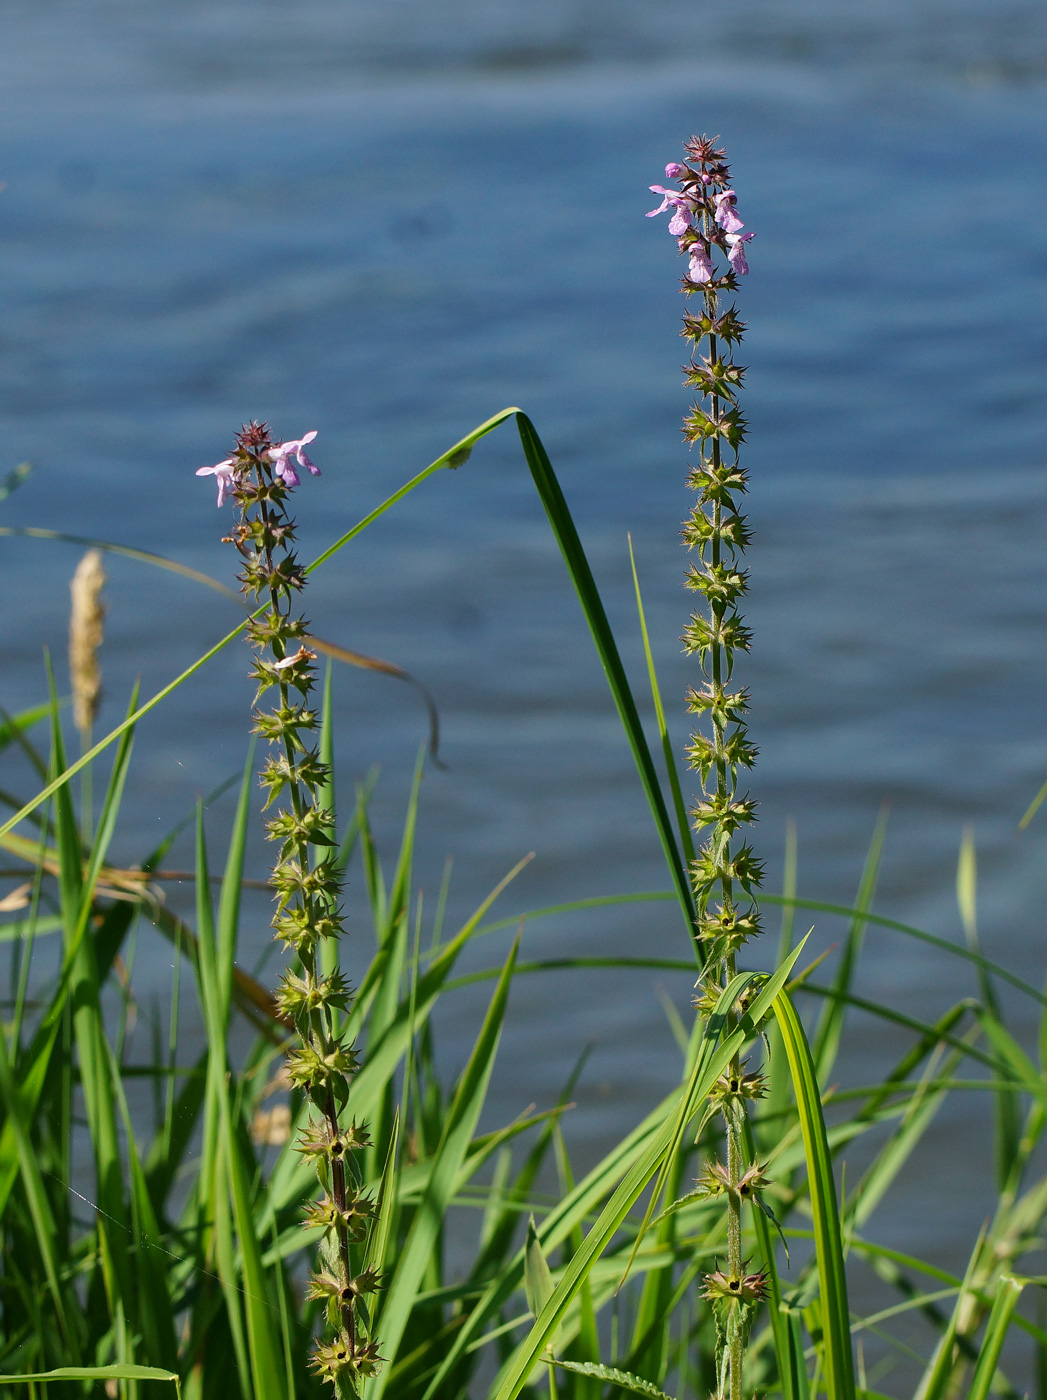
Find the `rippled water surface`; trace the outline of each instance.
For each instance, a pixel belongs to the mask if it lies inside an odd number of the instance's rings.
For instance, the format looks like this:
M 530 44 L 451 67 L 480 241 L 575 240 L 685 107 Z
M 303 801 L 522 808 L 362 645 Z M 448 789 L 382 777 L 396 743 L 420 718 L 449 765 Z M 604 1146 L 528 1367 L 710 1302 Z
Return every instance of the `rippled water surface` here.
M 684 510 L 676 248 L 652 219 L 647 189 L 692 130 L 724 133 L 753 245 L 742 301 L 748 333 L 754 654 L 750 665 L 762 847 L 774 888 L 788 818 L 798 825 L 801 889 L 819 899 L 850 900 L 880 807 L 891 809 L 880 896 L 883 911 L 958 938 L 952 888 L 960 829 L 973 822 L 980 849 L 984 943 L 1035 982 L 1043 977 L 1043 822 L 1018 835 L 1015 823 L 1047 773 L 1046 477 L 1047 10 L 1031 3 L 746 3 L 707 12 L 681 0 L 559 3 L 205 4 L 35 3 L 6 6 L 7 90 L 0 97 L 0 469 L 31 458 L 32 479 L 2 506 L 5 524 L 42 526 L 134 544 L 228 578 L 212 491 L 192 470 L 221 456 L 243 418 L 267 418 L 282 437 L 315 427 L 323 478 L 298 493 L 305 552 L 312 555 L 479 421 L 511 402 L 528 409 L 560 475 L 638 683 L 643 679 L 625 540 L 631 530 L 668 705 L 676 713 L 690 675 L 676 640 L 686 613 L 677 527 Z M 318 634 L 408 667 L 438 699 L 448 771 L 425 776 L 419 872 L 430 898 L 453 852 L 452 909 L 462 914 L 527 851 L 536 856 L 502 901 L 505 913 L 595 894 L 667 888 L 655 838 L 583 623 L 509 427 L 500 430 L 455 474 L 443 472 L 339 556 L 311 585 L 310 613 Z M 581 1049 L 596 1040 L 572 1129 L 583 1156 L 631 1124 L 677 1070 L 659 991 L 686 1007 L 687 977 L 567 973 L 520 983 L 496 1096 L 499 1115 L 551 1099 Z M 224 653 L 142 726 L 120 856 L 129 861 L 244 759 L 248 688 L 239 650 Z M 112 559 L 103 725 L 115 724 L 134 676 L 156 689 L 236 621 L 235 605 L 185 580 Z M 974 1099 L 941 1122 L 942 1155 L 924 1163 L 878 1222 L 879 1238 L 956 1263 L 989 1198 Z M 382 677 L 342 671 L 335 679 L 346 804 L 355 778 L 381 763 L 375 810 L 384 842 L 394 839 L 424 718 L 414 693 Z M 41 645 L 62 653 L 72 549 L 61 544 L 4 540 L 3 704 L 12 709 L 42 696 Z M 673 906 L 659 903 L 533 924 L 524 948 L 533 957 L 613 951 L 686 956 Z M 925 1017 L 972 989 L 965 966 L 878 930 L 867 938 L 862 990 Z M 874 1022 L 857 1021 L 844 1076 L 864 1076 L 893 1052 Z M 460 1064 L 484 989 L 464 995 L 442 1029 L 448 1067 Z M 170 957 L 144 944 L 139 975 L 162 989 Z M 266 946 L 262 904 L 250 914 L 248 961 Z M 820 951 L 840 933 L 820 916 L 812 940 Z M 475 958 L 487 964 L 504 950 L 494 936 Z

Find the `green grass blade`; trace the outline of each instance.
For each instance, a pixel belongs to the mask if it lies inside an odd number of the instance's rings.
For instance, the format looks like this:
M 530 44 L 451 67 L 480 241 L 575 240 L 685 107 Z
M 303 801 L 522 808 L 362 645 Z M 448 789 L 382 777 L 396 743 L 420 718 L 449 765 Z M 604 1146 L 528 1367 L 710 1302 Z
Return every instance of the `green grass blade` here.
M 735 1031 L 715 1045 L 718 1028 L 707 1022 L 703 1029 L 703 1045 L 697 1061 L 701 1070 L 669 1100 L 668 1109 L 650 1142 L 622 1180 L 586 1236 L 582 1248 L 575 1252 L 545 1308 L 516 1352 L 493 1400 L 515 1400 L 577 1291 L 647 1185 L 662 1168 L 668 1152 L 679 1137 L 681 1121 L 685 1125 L 734 1054 L 738 1053 L 777 998 L 803 945 L 802 943 L 761 989 Z
M 723 990 L 708 1021 L 696 1021 L 696 1052 L 690 1065 L 690 1080 L 681 1101 L 676 1125 L 659 1165 L 657 1177 L 643 1217 L 636 1233 L 619 1287 L 624 1285 L 644 1238 L 659 1199 L 668 1187 L 687 1126 L 695 1111 L 695 1105 L 707 1095 L 697 1093 L 697 1085 L 705 1081 L 706 1063 L 726 1025 L 728 1013 L 755 979 L 755 974 L 736 975 Z M 644 1322 L 641 1309 L 640 1325 Z
M 1014 1311 L 1025 1285 L 1012 1275 L 1002 1275 L 999 1280 L 993 1304 L 966 1400 L 988 1400 L 992 1383 Z
M 442 946 L 437 956 L 415 987 L 413 996 L 401 1001 L 396 1017 L 385 1034 L 376 1042 L 369 1042 L 363 1064 L 354 1081 L 352 1090 L 354 1110 L 360 1118 L 367 1119 L 378 1105 L 400 1062 L 407 1053 L 414 1031 L 424 1028 L 460 953 L 476 932 L 481 920 L 498 897 L 530 860 L 530 855 L 518 863 L 496 886 L 452 939 Z M 281 1209 L 300 1196 L 313 1171 L 297 1159 L 298 1154 L 285 1153 L 277 1162 L 269 1182 L 271 1209 Z M 362 1013 L 373 997 L 386 965 L 386 951 L 380 950 L 362 981 L 348 1021 L 348 1034 L 352 1037 L 363 1030 Z
M 1020 1102 L 1014 1092 L 1000 1086 L 1000 1075 L 994 1074 L 996 1088 L 993 1096 L 994 1108 L 994 1151 L 998 1191 L 1004 1192 L 1011 1183 L 1019 1153 L 1022 1134 Z M 977 927 L 977 863 L 973 829 L 968 825 L 963 831 L 957 867 L 957 901 L 968 947 L 975 955 L 981 953 Z M 990 974 L 986 968 L 979 965 L 977 969 L 980 993 L 988 1016 L 1003 1029 L 1003 1017 Z
M 784 1400 L 806 1400 L 806 1377 L 802 1346 L 797 1354 L 787 1312 L 783 1304 L 781 1282 L 777 1264 L 775 1243 L 767 1217 L 760 1209 L 750 1212 L 763 1266 L 767 1275 L 769 1290 L 767 1307 Z M 744 1128 L 748 1160 L 759 1161 L 752 1121 L 746 1117 Z
M 528 1309 L 534 1317 L 538 1316 L 552 1295 L 554 1286 L 550 1269 L 541 1245 L 532 1213 L 529 1219 L 527 1233 L 524 1246 L 524 1291 Z
M 697 916 L 688 876 L 623 664 L 594 579 L 561 488 L 537 432 L 527 415 L 517 412 L 517 428 L 532 477 L 577 594 L 599 656 L 645 792 L 689 934 L 693 935 Z M 692 943 L 700 965 L 699 945 Z
M 160 1368 L 130 1364 L 115 1364 L 95 1367 L 62 1367 L 50 1371 L 17 1375 L 0 1375 L 0 1385 L 24 1384 L 29 1382 L 76 1381 L 82 1380 L 100 1382 L 112 1380 L 149 1381 L 171 1382 L 175 1385 L 177 1395 L 181 1394 L 179 1376 Z
M 307 574 L 320 567 L 361 532 L 438 470 L 449 467 L 454 469 L 465 463 L 477 441 L 521 411 L 515 407 L 509 407 L 496 414 L 474 429 L 399 489 L 337 540 L 306 568 Z
M 688 865 L 695 859 L 695 850 L 692 830 L 681 788 L 674 749 L 670 738 L 648 631 L 631 536 L 627 539 L 639 621 L 652 698 L 677 825 L 681 848 Z
M 541 1224 L 539 1231 L 547 1254 L 571 1238 L 579 1225 L 596 1215 L 600 1207 L 646 1151 L 666 1120 L 677 1107 L 681 1091 L 677 1089 L 606 1155 L 565 1198 L 557 1202 Z M 497 1271 L 453 1341 L 430 1383 L 423 1400 L 431 1400 L 440 1393 L 444 1380 L 464 1353 L 483 1344 L 480 1330 L 500 1312 L 515 1291 L 523 1286 L 523 1254 L 521 1249 L 511 1261 Z M 538 1170 L 544 1145 L 540 1139 L 523 1171 Z
M 970 1387 L 966 1393 L 966 1400 L 987 1400 L 991 1385 L 1017 1302 L 1025 1286 L 1025 1282 L 1004 1274 L 998 1281 L 982 1347 L 974 1354 L 975 1368 Z M 876 1323 L 919 1309 L 930 1310 L 929 1305 L 948 1297 L 966 1296 L 963 1284 L 927 1294 L 919 1294 L 891 1307 L 885 1308 L 854 1323 L 854 1330 L 874 1327 Z M 945 1367 L 945 1394 L 957 1394 L 955 1377 Z
M 333 841 L 337 842 L 337 821 L 334 770 L 334 721 L 332 683 L 333 668 L 329 659 L 325 667 L 322 697 L 319 753 L 326 775 L 316 794 L 316 806 L 325 813 L 325 834 Z M 320 967 L 324 976 L 332 976 L 340 966 L 340 939 L 323 939 L 320 948 Z M 338 846 L 334 852 L 328 851 L 327 855 L 339 870 L 345 869 Z
M 65 1300 L 60 1281 L 59 1235 L 32 1141 L 29 1123 L 11 1067 L 4 1030 L 0 1026 L 0 1098 L 5 1106 L 6 1126 L 14 1140 L 14 1151 L 11 1155 L 14 1171 L 20 1174 L 35 1235 L 36 1242 L 51 1298 L 55 1317 L 67 1347 L 74 1348 L 75 1341 L 66 1316 Z
M 825 1345 L 824 1368 L 828 1400 L 854 1400 L 855 1388 L 850 1336 L 850 1323 L 841 1227 L 831 1159 L 812 1056 L 803 1028 L 787 994 L 783 992 L 775 998 L 774 1009 L 791 1072 L 803 1136 L 819 1275 Z
M 52 1054 L 62 1028 L 71 979 L 66 966 L 47 1012 L 30 1047 L 21 1057 L 18 1064 L 19 1094 L 25 1123 L 32 1121 L 46 1084 Z M 0 1217 L 6 1211 L 11 1191 L 19 1175 L 20 1161 L 14 1124 L 9 1116 L 0 1133 Z
M 647 1397 L 647 1400 L 673 1400 L 656 1385 L 631 1373 L 597 1363 L 580 1363 L 557 1359 L 552 1363 L 560 1368 L 579 1375 L 596 1379 L 626 1391 Z
M 252 739 L 249 748 L 231 832 L 219 903 L 216 937 L 217 1004 L 227 1031 L 233 994 L 234 974 L 248 823 L 253 788 L 255 743 Z
M 942 1400 L 949 1390 L 955 1362 L 957 1332 L 961 1318 L 965 1315 L 967 1303 L 971 1293 L 972 1284 L 981 1256 L 985 1233 L 984 1227 L 979 1235 L 971 1254 L 966 1273 L 959 1290 L 950 1320 L 921 1379 L 914 1396 L 914 1400 Z
M 97 1236 L 119 1361 L 131 1360 L 124 1351 L 128 1318 L 135 1315 L 136 1303 L 123 1240 L 116 1238 L 116 1224 L 127 1216 L 111 1064 L 93 940 L 85 933 L 91 910 L 92 883 L 85 884 L 81 843 L 70 790 L 63 786 L 55 797 L 55 835 L 59 861 L 59 882 L 63 921 L 66 929 L 65 956 L 70 965 L 72 1016 L 81 1088 L 96 1176 Z M 52 725 L 52 764 L 58 772 L 64 767 L 65 757 L 58 707 L 49 670 L 53 704 Z M 126 768 L 131 732 L 126 730 L 120 760 L 114 767 L 114 780 L 118 787 Z M 94 881 L 93 861 L 87 879 Z
M 1047 797 L 1047 781 L 1041 787 L 1020 820 L 1018 826 L 1019 832 L 1026 829 Z
M 52 710 L 52 703 L 48 702 L 30 708 L 12 716 L 6 716 L 0 726 L 0 752 L 25 736 L 28 730 L 32 728 L 50 715 Z
M 1047 993 L 1042 992 L 997 963 L 963 946 L 899 921 L 854 909 L 848 906 L 801 898 L 790 899 L 761 891 L 760 899 L 762 904 L 784 905 L 792 904 L 795 908 L 837 915 L 850 918 L 860 914 L 867 924 L 899 932 L 966 961 L 1015 987 L 1040 1005 L 1047 1007 Z
M 644 891 L 610 895 L 595 896 L 544 907 L 481 925 L 477 930 L 477 935 L 484 935 L 509 927 L 517 927 L 522 919 L 527 922 L 564 913 L 636 903 L 655 902 L 673 902 L 677 898 L 674 893 L 663 891 Z M 689 960 L 683 966 L 688 970 L 692 970 L 693 962 Z
M 377 1317 L 377 1332 L 386 1356 L 395 1357 L 428 1267 L 484 1102 L 503 1024 L 518 943 L 512 947 L 475 1044 L 448 1111 L 442 1137 L 434 1156 L 423 1196 L 402 1249 L 398 1253 L 395 1270 Z M 393 1372 L 389 1366 L 365 1387 L 366 1400 L 379 1400 Z
M 400 1137 L 400 1119 L 398 1114 L 394 1121 L 390 1138 L 390 1143 L 377 1195 L 379 1214 L 368 1244 L 367 1266 L 372 1266 L 384 1272 L 395 1235 L 395 1227 L 398 1214 L 399 1180 L 398 1150 Z
M 160 1243 L 161 1229 L 150 1195 L 135 1141 L 133 1125 L 118 1067 L 111 1054 L 111 1080 L 117 1099 L 126 1139 L 128 1166 L 131 1185 L 131 1227 L 136 1305 L 134 1314 L 138 1321 L 144 1353 L 151 1361 L 169 1366 L 177 1365 L 178 1351 L 171 1301 L 166 1285 L 167 1281 L 165 1267 L 170 1261 Z
M 122 735 L 110 776 L 84 878 L 85 892 L 80 919 L 85 922 L 91 914 L 95 886 L 99 878 L 108 848 L 114 832 L 129 768 L 135 730 L 132 725 Z M 137 703 L 138 688 L 137 683 L 133 688 L 128 711 L 133 712 Z
M 847 1224 L 859 1226 L 865 1223 L 886 1194 L 931 1124 L 948 1091 L 947 1086 L 937 1087 L 927 1082 L 910 1100 L 898 1129 L 884 1145 L 850 1194 L 846 1212 Z M 946 1076 L 961 1057 L 958 1052 L 952 1055 L 941 1075 Z M 932 1068 L 928 1066 L 926 1080 L 932 1079 Z
M 271 1301 L 262 1258 L 261 1232 L 252 1209 L 250 1184 L 256 1174 L 256 1164 L 249 1160 L 233 1117 L 226 1051 L 229 1000 L 223 999 L 219 960 L 222 951 L 217 947 L 211 911 L 202 812 L 197 823 L 197 913 L 200 956 L 199 979 L 209 1046 L 208 1090 L 217 1124 L 218 1145 L 215 1155 L 215 1207 L 218 1214 L 219 1198 L 231 1200 L 232 1220 L 242 1257 L 243 1285 L 231 1274 L 227 1248 L 220 1269 L 227 1298 L 232 1300 L 234 1292 L 242 1293 L 254 1396 L 259 1400 L 286 1400 L 278 1308 Z
M 156 553 L 99 539 L 34 527 L 15 527 L 1 526 L 0 536 L 34 538 L 69 543 L 118 555 L 181 575 L 240 602 L 240 594 L 221 582 L 195 569 Z
M 835 1063 L 842 1034 L 847 1004 L 842 998 L 851 991 L 861 950 L 867 914 L 872 904 L 887 825 L 887 813 L 884 809 L 878 819 L 861 877 L 855 905 L 857 912 L 851 919 L 833 986 L 839 994 L 825 1005 L 815 1034 L 812 1050 L 818 1083 L 826 1083 Z

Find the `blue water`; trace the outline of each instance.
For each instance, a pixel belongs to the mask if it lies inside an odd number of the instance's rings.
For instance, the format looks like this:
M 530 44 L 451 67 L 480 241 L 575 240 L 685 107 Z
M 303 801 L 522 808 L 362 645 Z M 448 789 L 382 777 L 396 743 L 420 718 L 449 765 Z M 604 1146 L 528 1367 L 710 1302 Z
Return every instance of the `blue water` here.
M 44 526 L 144 546 L 227 579 L 233 570 L 211 488 L 192 471 L 223 456 L 243 419 L 264 418 L 285 438 L 315 427 L 322 476 L 298 492 L 304 552 L 311 556 L 478 422 L 509 403 L 526 407 L 551 453 L 638 683 L 643 681 L 625 538 L 632 533 L 669 710 L 693 678 L 676 641 L 686 613 L 677 529 L 685 508 L 676 251 L 646 192 L 692 130 L 721 131 L 730 147 L 742 215 L 757 234 L 741 299 L 748 335 L 754 653 L 750 665 L 762 852 L 777 881 L 787 818 L 799 828 L 801 889 L 817 898 L 850 900 L 880 806 L 892 807 L 879 907 L 958 938 L 952 890 L 959 833 L 972 822 L 979 845 L 983 942 L 1036 982 L 1043 974 L 1043 819 L 1019 836 L 1016 821 L 1047 774 L 1047 453 L 1047 190 L 1047 18 L 1040 7 L 983 3 L 736 6 L 698 20 L 689 4 L 355 6 L 110 5 L 10 4 L 3 20 L 10 78 L 0 112 L 0 471 L 31 458 L 31 481 L 0 507 L 5 524 Z M 456 473 L 442 473 L 345 552 L 310 585 L 309 612 L 320 636 L 407 666 L 438 699 L 448 771 L 426 777 L 419 868 L 431 902 L 448 851 L 456 857 L 451 909 L 464 914 L 523 853 L 537 856 L 504 899 L 505 914 L 556 901 L 667 885 L 634 773 L 578 611 L 509 427 L 501 429 Z M 677 1071 L 658 988 L 686 1007 L 688 979 L 574 974 L 520 985 L 494 1104 L 501 1116 L 551 1099 L 580 1049 L 597 1039 L 571 1129 L 583 1157 L 636 1119 Z M 130 861 L 243 760 L 248 692 L 243 655 L 233 648 L 142 725 L 119 857 Z M 151 693 L 236 622 L 235 606 L 189 582 L 112 558 L 102 727 L 116 723 L 135 675 Z M 878 1221 L 879 1237 L 956 1263 L 984 1210 L 987 1153 L 970 1148 L 972 1101 L 941 1121 L 940 1149 Z M 4 540 L 3 704 L 11 709 L 42 696 L 41 645 L 62 655 L 73 548 L 39 541 Z M 375 814 L 384 841 L 393 839 L 424 717 L 412 692 L 378 676 L 340 672 L 338 757 L 346 784 L 381 763 Z M 534 925 L 524 946 L 532 957 L 611 950 L 687 956 L 670 904 Z M 964 966 L 875 931 L 865 954 L 863 990 L 927 1018 L 973 988 Z M 854 1079 L 899 1052 L 873 1021 L 858 1021 L 841 1075 Z M 462 1063 L 482 990 L 443 1025 L 448 1068 Z M 143 941 L 138 972 L 145 992 L 164 987 L 171 958 Z M 248 920 L 246 962 L 267 944 L 263 904 Z M 819 917 L 811 945 L 820 950 L 839 937 L 839 925 Z

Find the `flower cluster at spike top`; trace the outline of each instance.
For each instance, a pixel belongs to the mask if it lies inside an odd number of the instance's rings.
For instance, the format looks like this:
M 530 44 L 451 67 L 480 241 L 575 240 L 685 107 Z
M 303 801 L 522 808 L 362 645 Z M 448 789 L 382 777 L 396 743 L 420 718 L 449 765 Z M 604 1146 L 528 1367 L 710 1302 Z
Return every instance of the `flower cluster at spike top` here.
M 323 1195 L 306 1208 L 304 1225 L 325 1227 L 319 1269 L 309 1280 L 307 1296 L 322 1301 L 331 1335 L 317 1343 L 311 1363 L 342 1398 L 358 1395 L 360 1382 L 379 1371 L 378 1343 L 368 1335 L 370 1319 L 365 1297 L 381 1285 L 366 1246 L 377 1206 L 363 1191 L 354 1155 L 371 1143 L 366 1128 L 346 1119 L 351 1079 L 359 1065 L 343 1027 L 353 993 L 338 967 L 337 941 L 342 931 L 341 878 L 327 807 L 320 799 L 329 776 L 313 740 L 318 718 L 309 705 L 315 654 L 306 647 L 306 619 L 294 614 L 293 601 L 305 584 L 305 574 L 294 554 L 295 523 L 287 513 L 288 492 L 300 482 L 292 461 L 319 475 L 304 449 L 317 434 L 273 444 L 265 424 L 251 423 L 241 430 L 230 458 L 196 473 L 217 477 L 219 506 L 231 496 L 240 515 L 229 537 L 244 560 L 239 582 L 253 612 L 246 626 L 250 643 L 258 651 L 251 677 L 259 684 L 255 704 L 275 687 L 278 701 L 270 710 L 254 710 L 255 732 L 268 740 L 271 752 L 259 776 L 268 808 L 280 803 L 267 825 L 268 839 L 278 844 L 279 854 L 270 879 L 277 908 L 273 923 L 276 935 L 293 954 L 293 967 L 283 975 L 277 996 L 278 1009 L 295 1027 L 299 1042 L 286 1058 L 290 1083 L 310 1101 L 315 1115 L 299 1136 L 298 1150 L 315 1165 Z
M 739 770 L 751 768 L 757 754 L 745 731 L 749 692 L 732 681 L 736 655 L 749 650 L 751 635 L 737 607 L 748 588 L 742 557 L 751 535 L 739 505 L 749 482 L 738 457 L 747 429 L 737 401 L 746 370 L 733 359 L 745 328 L 733 305 L 721 307 L 720 293 L 733 293 L 748 268 L 744 246 L 754 235 L 743 231 L 724 150 L 708 137 L 695 137 L 685 144 L 687 162 L 666 165 L 666 174 L 680 189 L 651 186 L 664 200 L 648 217 L 672 210 L 668 229 L 689 261 L 682 292 L 703 297 L 701 311 L 685 313 L 682 334 L 692 347 L 684 378 L 701 396 L 684 420 L 684 439 L 698 452 L 687 481 L 699 499 L 682 527 L 684 542 L 697 558 L 687 571 L 686 586 L 704 596 L 704 609 L 693 613 L 682 638 L 687 653 L 698 658 L 704 682 L 687 693 L 687 708 L 704 720 L 704 729 L 693 732 L 686 756 L 701 782 L 702 796 L 691 812 L 696 830 L 706 835 L 691 869 L 704 971 L 694 1003 L 700 1015 L 711 1015 L 736 974 L 736 952 L 761 929 L 755 894 L 762 880 L 762 865 L 739 834 L 755 820 L 755 801 L 738 790 Z M 727 1264 L 705 1277 L 702 1296 L 712 1304 L 717 1328 L 717 1400 L 742 1400 L 744 1355 L 755 1309 L 768 1292 L 763 1270 L 750 1271 L 742 1249 L 742 1205 L 763 1206 L 759 1195 L 768 1182 L 762 1168 L 745 1157 L 748 1103 L 766 1092 L 762 1074 L 746 1072 L 737 1054 L 709 1096 L 724 1121 L 727 1162 L 710 1162 L 697 1183 L 699 1195 L 723 1198 L 727 1213 Z M 727 1009 L 728 1028 L 736 1027 L 745 1007 L 739 1003 Z M 727 263 L 717 270 L 717 250 Z
M 665 168 L 666 177 L 678 181 L 680 190 L 672 190 L 658 184 L 649 186 L 652 192 L 663 195 L 662 203 L 646 215 L 652 218 L 672 208 L 673 214 L 668 226 L 669 231 L 677 240 L 680 251 L 689 257 L 689 280 L 700 285 L 712 282 L 715 276 L 711 249 L 719 246 L 725 253 L 732 271 L 739 276 L 749 272 L 744 245 L 756 235 L 752 232 L 741 233 L 744 225 L 737 215 L 735 191 L 729 187 L 729 170 L 721 158 L 723 153 L 712 151 L 713 158 L 707 162 L 700 156 L 692 157 L 698 168 L 671 161 Z

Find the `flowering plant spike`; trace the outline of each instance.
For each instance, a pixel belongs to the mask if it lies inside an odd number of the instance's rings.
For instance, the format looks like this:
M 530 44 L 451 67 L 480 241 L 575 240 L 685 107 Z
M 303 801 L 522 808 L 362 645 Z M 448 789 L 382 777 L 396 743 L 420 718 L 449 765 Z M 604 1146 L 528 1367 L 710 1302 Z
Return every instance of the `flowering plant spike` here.
M 682 334 L 692 348 L 684 379 L 700 396 L 684 420 L 684 438 L 697 453 L 687 480 L 699 499 L 684 524 L 683 539 L 696 558 L 687 571 L 686 585 L 702 596 L 703 606 L 692 615 L 683 636 L 685 650 L 699 660 L 703 682 L 688 692 L 687 707 L 703 721 L 691 735 L 686 757 L 701 781 L 702 795 L 690 814 L 704 839 L 691 870 L 705 970 L 694 1004 L 700 1013 L 710 1014 L 735 972 L 736 953 L 761 927 L 755 897 L 763 871 L 743 833 L 755 819 L 755 802 L 739 789 L 739 772 L 751 768 L 757 753 L 746 732 L 749 692 L 732 681 L 736 656 L 749 650 L 750 634 L 737 607 L 748 587 L 742 559 L 750 534 L 740 503 L 747 489 L 747 476 L 738 458 L 747 428 L 737 401 L 746 370 L 733 359 L 745 328 L 733 305 L 723 307 L 720 296 L 736 292 L 739 277 L 749 273 L 745 245 L 754 237 L 740 218 L 724 150 L 703 135 L 685 143 L 686 161 L 667 164 L 665 176 L 679 187 L 650 186 L 663 200 L 647 217 L 673 210 L 668 229 L 689 261 L 681 288 L 686 296 L 701 296 L 701 310 L 684 314 Z M 702 1295 L 713 1307 L 717 1337 L 717 1400 L 742 1400 L 744 1354 L 754 1312 L 768 1291 L 763 1271 L 749 1271 L 742 1244 L 743 1203 L 757 1204 L 767 1180 L 761 1167 L 745 1160 L 747 1103 L 764 1093 L 763 1076 L 747 1072 L 737 1056 L 709 1094 L 724 1121 L 727 1162 L 710 1162 L 698 1183 L 700 1194 L 723 1199 L 727 1214 L 726 1265 L 705 1276 Z M 729 1030 L 737 1021 L 740 1007 L 728 1014 Z
M 361 1262 L 377 1205 L 363 1191 L 354 1156 L 371 1142 L 365 1127 L 346 1118 L 352 1077 L 358 1067 L 356 1052 L 341 1027 L 353 993 L 339 970 L 324 971 L 320 945 L 341 934 L 340 879 L 327 812 L 317 799 L 328 773 L 312 740 L 318 718 L 307 702 L 314 685 L 314 654 L 304 644 L 306 619 L 292 614 L 294 601 L 306 577 L 292 549 L 296 526 L 286 511 L 289 491 L 300 482 L 292 460 L 319 476 L 305 449 L 317 432 L 286 442 L 272 442 L 265 424 L 250 423 L 240 431 L 231 457 L 196 474 L 217 477 L 219 506 L 231 495 L 240 512 L 230 537 L 242 557 L 241 590 L 256 611 L 248 623 L 248 640 L 258 653 L 251 675 L 259 685 L 255 701 L 275 689 L 278 700 L 269 710 L 254 710 L 255 732 L 269 741 L 270 753 L 260 775 L 267 810 L 276 809 L 267 822 L 267 835 L 280 851 L 270 879 L 277 905 L 272 927 L 294 957 L 276 995 L 280 1011 L 296 1028 L 299 1042 L 286 1058 L 287 1078 L 311 1102 L 314 1112 L 296 1147 L 316 1168 L 323 1194 L 306 1208 L 304 1225 L 325 1227 L 319 1270 L 308 1280 L 307 1296 L 323 1303 L 328 1334 L 317 1342 L 310 1362 L 344 1400 L 358 1395 L 361 1382 L 381 1368 L 377 1341 L 371 1336 L 367 1297 L 381 1285 L 377 1271 Z

